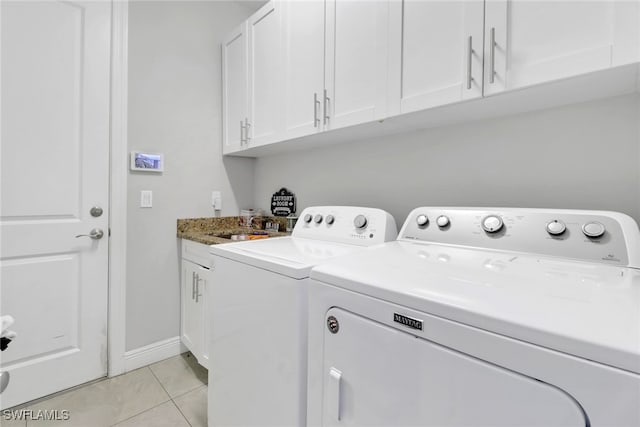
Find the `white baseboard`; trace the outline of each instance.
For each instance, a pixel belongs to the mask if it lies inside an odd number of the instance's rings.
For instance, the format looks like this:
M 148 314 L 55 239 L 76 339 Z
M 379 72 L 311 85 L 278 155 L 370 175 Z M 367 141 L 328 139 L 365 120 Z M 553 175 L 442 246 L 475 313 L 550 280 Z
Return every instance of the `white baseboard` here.
M 187 351 L 187 348 L 182 344 L 179 336 L 175 337 L 153 343 L 149 345 L 125 352 L 124 359 L 125 373 L 171 357 L 175 356 Z

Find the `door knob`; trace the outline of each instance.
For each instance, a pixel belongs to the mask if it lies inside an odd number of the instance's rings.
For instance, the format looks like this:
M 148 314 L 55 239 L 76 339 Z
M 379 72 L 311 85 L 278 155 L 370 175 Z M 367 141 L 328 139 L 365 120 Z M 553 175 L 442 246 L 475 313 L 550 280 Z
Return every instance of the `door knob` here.
M 101 239 L 104 235 L 104 231 L 98 228 L 95 228 L 91 230 L 89 234 L 80 234 L 75 236 L 76 238 L 83 237 L 89 237 L 92 239 L 97 240 Z

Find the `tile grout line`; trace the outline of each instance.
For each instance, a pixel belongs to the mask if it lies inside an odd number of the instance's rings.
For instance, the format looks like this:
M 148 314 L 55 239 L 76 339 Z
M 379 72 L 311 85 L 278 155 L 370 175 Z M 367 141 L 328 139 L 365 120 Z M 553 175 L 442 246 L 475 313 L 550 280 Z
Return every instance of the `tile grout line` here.
M 179 355 L 168 358 L 163 360 L 146 366 L 149 369 L 161 386 L 165 391 L 171 400 L 182 396 L 186 394 L 194 391 L 202 386 L 208 386 L 208 381 L 207 383 L 200 381 L 192 366 L 181 356 L 185 354 L 190 354 L 190 352 L 186 352 Z M 156 365 L 172 359 L 177 359 L 181 360 L 185 367 L 193 374 L 195 378 L 199 380 L 200 384 L 191 389 L 185 391 L 173 397 L 170 392 L 167 390 L 162 382 L 156 375 L 151 366 Z M 195 359 L 195 356 L 191 355 L 186 357 L 191 357 Z M 197 358 L 196 361 L 197 364 Z
M 125 421 L 142 414 L 161 405 L 166 403 L 171 400 L 171 396 L 169 394 L 164 388 L 153 372 L 150 368 L 150 364 L 146 366 L 138 369 L 148 369 L 152 376 L 159 384 L 168 397 L 168 399 L 150 408 L 148 408 L 129 417 L 125 419 L 118 421 L 114 426 Z M 132 372 L 134 371 L 129 371 Z
M 187 394 L 199 389 L 199 388 L 208 386 L 208 384 L 201 383 L 201 384 L 187 391 L 183 392 L 178 395 L 171 397 L 170 395 L 171 400 L 181 397 Z
M 169 400 L 173 400 L 173 398 L 169 392 L 162 383 L 151 368 L 151 364 L 149 365 L 147 365 L 146 368 L 149 369 L 149 370 L 154 378 L 165 392 L 169 398 Z
M 190 427 L 192 427 L 192 425 L 189 420 L 177 404 L 172 398 L 171 401 L 176 408 L 179 412 Z
M 154 409 L 160 406 L 165 404 L 170 401 L 172 400 L 170 398 L 169 400 L 159 403 L 159 404 L 131 416 L 122 420 L 121 420 L 114 424 L 109 427 L 113 427 L 117 425 L 129 420 L 132 418 L 136 417 Z
M 191 427 L 193 427 L 193 424 L 191 424 L 188 418 L 183 412 L 182 410 L 175 400 L 176 399 L 184 396 L 187 394 L 193 393 L 202 388 L 207 388 L 207 392 L 208 390 L 208 384 L 202 384 L 202 385 L 194 389 L 175 397 L 176 398 L 172 398 L 172 400 L 178 409 L 183 415 Z M 208 406 L 205 406 L 205 411 L 208 412 Z
M 169 394 L 164 388 L 160 382 L 155 376 L 153 372 L 150 368 L 148 364 L 147 366 L 130 371 L 129 372 L 133 372 L 139 370 L 148 369 L 151 374 L 153 377 L 160 385 L 163 390 L 167 394 L 168 398 L 168 400 L 166 400 L 154 406 L 141 411 L 129 417 L 119 421 L 111 426 L 112 427 L 125 421 L 142 414 L 159 406 L 166 403 L 171 400 L 171 396 Z M 128 372 L 124 374 L 122 375 L 126 375 Z

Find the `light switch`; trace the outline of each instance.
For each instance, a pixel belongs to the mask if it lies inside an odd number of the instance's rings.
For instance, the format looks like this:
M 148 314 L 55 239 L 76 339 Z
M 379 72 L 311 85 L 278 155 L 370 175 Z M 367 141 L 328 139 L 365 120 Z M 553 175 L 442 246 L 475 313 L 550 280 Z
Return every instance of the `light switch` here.
M 211 202 L 214 209 L 215 210 L 222 210 L 222 205 L 221 192 L 219 191 L 212 191 L 212 202 Z
M 145 208 L 151 208 L 152 206 L 152 191 L 148 190 L 142 190 L 140 194 L 140 207 Z

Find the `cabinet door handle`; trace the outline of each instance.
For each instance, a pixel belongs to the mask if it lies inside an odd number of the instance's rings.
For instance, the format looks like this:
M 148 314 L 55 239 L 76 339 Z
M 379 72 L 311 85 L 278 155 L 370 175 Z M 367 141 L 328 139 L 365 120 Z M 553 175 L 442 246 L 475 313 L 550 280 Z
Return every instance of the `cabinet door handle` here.
M 314 93 L 314 127 L 318 127 L 320 123 L 320 119 L 318 117 L 318 111 L 320 102 L 318 99 L 317 93 Z
M 467 55 L 467 80 L 466 84 L 467 90 L 470 90 L 472 86 L 473 77 L 472 76 L 472 65 L 473 53 L 474 53 L 472 45 L 472 36 L 468 36 Z
M 251 125 L 250 124 L 248 121 L 248 118 L 245 118 L 245 143 L 249 144 L 248 143 L 250 139 L 251 139 L 249 135 L 249 129 Z
M 245 128 L 242 120 L 240 120 L 240 145 L 242 146 L 245 141 L 244 140 L 244 130 Z
M 490 60 L 489 81 L 492 85 L 495 80 L 495 50 L 496 46 L 495 37 L 495 27 L 492 27 L 490 31 Z
M 324 89 L 324 117 L 323 117 L 325 126 L 327 124 L 329 119 L 330 119 L 329 110 L 329 105 L 330 99 L 327 95 L 327 91 L 328 90 Z
M 199 301 L 199 297 L 203 296 L 202 295 L 201 291 L 200 293 L 200 288 L 199 286 L 200 282 L 204 280 L 203 278 L 200 278 L 199 274 L 196 274 L 196 290 L 195 299 L 197 304 Z
M 195 299 L 196 295 L 196 272 L 192 272 L 192 299 Z
M 199 283 L 201 279 L 200 280 L 199 274 L 196 273 L 195 276 L 195 302 L 198 303 L 199 297 Z

